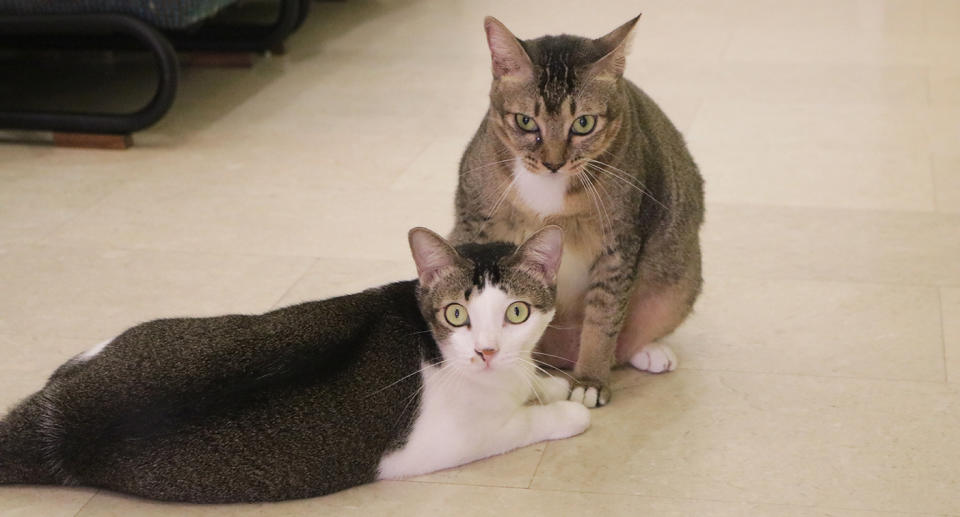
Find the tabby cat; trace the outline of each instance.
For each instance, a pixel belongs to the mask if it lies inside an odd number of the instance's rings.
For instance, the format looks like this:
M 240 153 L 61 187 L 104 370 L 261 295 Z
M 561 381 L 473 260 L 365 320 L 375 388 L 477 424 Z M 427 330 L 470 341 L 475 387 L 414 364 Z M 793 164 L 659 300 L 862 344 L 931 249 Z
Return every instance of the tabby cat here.
M 161 500 L 212 503 L 265 501 L 318 496 L 378 479 L 405 477 L 451 467 L 540 441 L 568 437 L 584 431 L 590 423 L 589 410 L 565 399 L 570 385 L 565 379 L 536 376 L 530 353 L 554 314 L 556 276 L 562 252 L 562 231 L 554 225 L 536 233 L 520 247 L 502 243 L 454 247 L 427 229 L 412 229 L 409 240 L 420 278 L 337 298 L 291 306 L 264 314 L 157 320 L 135 326 L 114 339 L 66 362 L 51 377 L 45 387 L 15 407 L 0 423 L 0 483 L 58 484 L 94 486 Z M 525 405 L 533 397 L 542 404 Z
M 623 76 L 628 38 L 639 16 L 596 40 L 566 34 L 519 41 L 500 21 L 487 17 L 485 24 L 493 71 L 489 110 L 462 158 L 455 204 L 457 221 L 450 238 L 455 242 L 488 241 L 520 242 L 543 224 L 557 224 L 565 229 L 566 247 L 559 276 L 556 318 L 535 352 L 540 360 L 573 369 L 576 381 L 569 398 L 591 407 L 606 404 L 610 397 L 608 382 L 611 366 L 628 362 L 639 369 L 653 372 L 672 371 L 678 363 L 671 349 L 654 341 L 672 332 L 689 313 L 701 287 L 701 262 L 698 236 L 704 213 L 702 179 L 682 137 L 650 97 Z

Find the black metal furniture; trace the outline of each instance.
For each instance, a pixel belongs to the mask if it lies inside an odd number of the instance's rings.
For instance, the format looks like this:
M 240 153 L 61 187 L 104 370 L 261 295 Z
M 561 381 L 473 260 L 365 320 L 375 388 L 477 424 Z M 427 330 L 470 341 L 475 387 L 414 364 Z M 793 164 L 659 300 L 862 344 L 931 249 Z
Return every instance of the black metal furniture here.
M 277 18 L 272 24 L 234 23 L 217 23 L 211 20 L 194 27 L 161 30 L 130 14 L 105 13 L 83 14 L 3 14 L 0 0 L 0 50 L 59 50 L 82 49 L 111 50 L 137 50 L 149 52 L 155 65 L 157 82 L 154 95 L 141 109 L 127 113 L 90 113 L 67 111 L 0 111 L 0 129 L 39 130 L 58 132 L 124 135 L 149 127 L 163 117 L 172 104 L 178 87 L 179 65 L 176 51 L 237 52 L 257 52 L 282 49 L 284 39 L 298 28 L 308 13 L 310 0 L 279 0 Z

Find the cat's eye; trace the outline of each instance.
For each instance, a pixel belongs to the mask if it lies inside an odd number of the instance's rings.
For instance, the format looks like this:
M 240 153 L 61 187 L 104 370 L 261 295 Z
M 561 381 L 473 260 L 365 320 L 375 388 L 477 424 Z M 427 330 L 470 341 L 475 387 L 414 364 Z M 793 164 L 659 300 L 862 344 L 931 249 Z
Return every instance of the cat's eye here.
M 516 113 L 515 118 L 516 122 L 519 128 L 525 131 L 530 132 L 534 132 L 539 129 L 537 124 L 532 118 L 527 115 Z
M 576 119 L 571 127 L 571 132 L 578 135 L 586 135 L 593 131 L 596 124 L 596 116 L 592 115 L 583 115 Z
M 524 322 L 528 319 L 530 312 L 530 308 L 528 304 L 520 300 L 509 305 L 506 311 L 505 317 L 510 323 L 519 324 Z
M 467 310 L 463 305 L 456 303 L 452 303 L 446 307 L 444 313 L 446 321 L 451 325 L 455 327 L 459 327 L 462 326 L 468 322 L 468 315 Z

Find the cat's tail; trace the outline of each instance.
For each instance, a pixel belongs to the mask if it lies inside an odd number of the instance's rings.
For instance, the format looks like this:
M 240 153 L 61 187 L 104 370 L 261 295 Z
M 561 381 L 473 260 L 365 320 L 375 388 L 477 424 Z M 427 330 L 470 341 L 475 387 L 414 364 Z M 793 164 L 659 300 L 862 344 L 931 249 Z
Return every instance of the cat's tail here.
M 0 485 L 9 484 L 50 484 L 57 482 L 45 467 L 42 440 L 38 421 L 32 419 L 39 408 L 29 400 L 23 403 L 0 420 Z

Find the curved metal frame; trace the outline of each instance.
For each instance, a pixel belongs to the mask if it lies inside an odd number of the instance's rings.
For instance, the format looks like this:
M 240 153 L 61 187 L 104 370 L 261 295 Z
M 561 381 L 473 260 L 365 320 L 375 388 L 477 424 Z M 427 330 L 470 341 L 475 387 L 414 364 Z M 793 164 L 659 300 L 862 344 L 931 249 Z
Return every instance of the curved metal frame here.
M 140 41 L 152 54 L 155 59 L 158 82 L 157 89 L 151 100 L 137 112 L 119 114 L 35 111 L 0 111 L 0 128 L 9 129 L 118 134 L 134 132 L 154 124 L 168 111 L 174 100 L 179 79 L 179 65 L 175 51 L 168 40 L 154 28 L 135 18 L 126 15 L 110 14 L 85 14 L 77 15 L 0 16 L 0 33 L 6 38 L 13 36 L 36 41 L 38 35 L 69 36 L 95 36 L 114 37 L 119 33 Z M 25 41 L 21 38 L 19 48 L 23 48 Z

